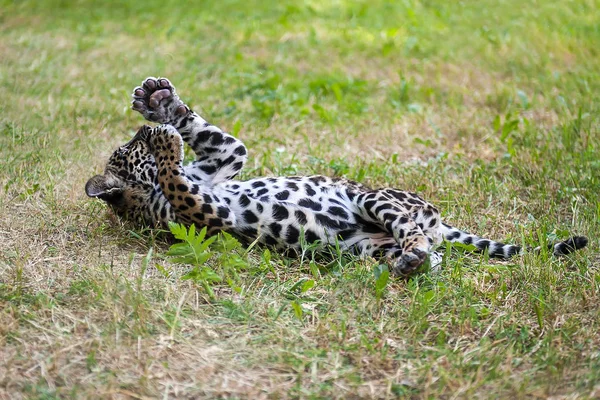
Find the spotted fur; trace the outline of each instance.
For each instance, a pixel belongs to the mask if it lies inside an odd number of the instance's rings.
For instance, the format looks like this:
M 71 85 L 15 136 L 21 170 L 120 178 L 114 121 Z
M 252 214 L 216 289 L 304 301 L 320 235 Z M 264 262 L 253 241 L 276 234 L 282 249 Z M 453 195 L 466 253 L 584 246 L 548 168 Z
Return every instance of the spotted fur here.
M 443 240 L 474 245 L 479 251 L 487 251 L 491 257 L 508 258 L 521 252 L 520 246 L 504 244 L 475 236 L 443 223 L 436 208 L 414 193 L 387 188 L 374 190 L 353 181 L 322 176 L 264 177 L 243 181 L 233 180 L 247 160 L 247 149 L 241 141 L 206 121 L 181 101 L 168 79 L 147 78 L 140 87 L 134 89 L 132 107 L 150 121 L 160 123 L 157 127 L 142 126 L 132 140 L 114 152 L 107 164 L 104 174 L 91 178 L 86 185 L 86 194 L 106 201 L 119 215 L 156 226 L 166 226 L 169 221 L 206 226 L 209 232 L 228 231 L 250 242 L 255 240 L 281 250 L 300 250 L 303 243 L 319 243 L 324 246 L 333 245 L 355 253 L 389 260 L 395 275 L 411 274 L 430 256 L 433 266 L 441 261 L 441 255 L 431 250 Z M 556 255 L 567 254 L 586 245 L 586 237 L 574 237 L 548 247 Z M 194 162 L 183 165 L 184 143 L 188 144 L 197 156 Z

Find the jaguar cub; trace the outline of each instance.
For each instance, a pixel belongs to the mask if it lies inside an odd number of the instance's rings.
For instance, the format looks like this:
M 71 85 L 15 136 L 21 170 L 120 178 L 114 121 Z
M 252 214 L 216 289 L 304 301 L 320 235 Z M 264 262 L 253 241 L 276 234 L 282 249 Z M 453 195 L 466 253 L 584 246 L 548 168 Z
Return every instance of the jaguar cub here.
M 149 77 L 133 91 L 132 108 L 150 121 L 161 124 L 154 127 L 143 125 L 132 140 L 117 149 L 109 159 L 104 174 L 92 177 L 86 184 L 86 195 L 104 200 L 120 215 L 154 226 L 165 226 L 170 221 L 206 226 L 209 232 L 226 231 L 250 242 L 255 240 L 281 250 L 299 250 L 302 243 L 319 243 L 323 246 L 336 244 L 342 249 L 388 261 L 395 275 L 411 274 L 430 257 L 432 266 L 441 262 L 441 255 L 431 250 L 443 240 L 473 245 L 481 251 L 487 250 L 491 257 L 508 258 L 521 252 L 520 246 L 502 244 L 467 233 L 442 222 L 439 211 L 416 194 L 389 188 L 373 190 L 353 181 L 322 176 L 266 177 L 243 181 L 233 180 L 247 161 L 247 149 L 240 140 L 210 124 L 181 101 L 169 80 Z M 549 246 L 554 255 L 566 254 L 586 246 L 588 240 L 580 235 Z M 196 155 L 195 161 L 183 165 L 184 141 L 192 148 Z

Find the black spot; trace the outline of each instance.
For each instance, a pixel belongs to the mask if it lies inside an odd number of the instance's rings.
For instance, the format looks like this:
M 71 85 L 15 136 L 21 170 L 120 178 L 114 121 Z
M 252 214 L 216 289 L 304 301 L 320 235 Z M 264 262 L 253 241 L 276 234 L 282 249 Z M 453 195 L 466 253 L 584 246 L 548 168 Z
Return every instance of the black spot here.
M 356 233 L 356 231 L 352 229 L 347 229 L 349 230 L 343 230 L 337 233 L 340 240 L 344 241 L 349 239 L 353 237 Z
M 389 193 L 394 197 L 397 199 L 402 201 L 403 200 L 407 197 L 405 193 L 400 191 L 390 190 L 388 190 L 388 194 Z
M 375 209 L 375 213 L 378 214 L 382 211 L 392 209 L 393 207 L 393 205 L 387 202 L 380 205 Z
M 245 221 L 250 224 L 258 222 L 258 219 L 256 215 L 250 210 L 246 210 L 242 215 L 243 215 Z
M 377 225 L 364 219 L 359 215 L 355 213 L 353 213 L 354 218 L 356 222 L 360 227 L 361 231 L 365 233 L 382 233 L 382 228 L 381 228 Z
M 257 188 L 263 187 L 267 185 L 262 181 L 256 181 L 254 182 L 253 182 L 251 186 L 256 189 Z
M 236 170 L 240 170 L 243 166 L 243 162 L 239 161 L 241 162 L 237 162 L 232 165 L 232 169 Z
M 445 236 L 445 239 L 449 241 L 452 241 L 459 238 L 461 235 L 460 231 L 454 231 L 449 234 Z
M 430 221 L 429 226 L 431 228 L 432 228 L 437 224 L 437 220 L 438 219 L 434 218 Z
M 286 235 L 286 239 L 287 243 L 292 244 L 296 244 L 298 241 L 299 236 L 300 232 L 298 229 L 291 225 L 289 225 L 287 229 Z
M 185 211 L 189 209 L 189 207 L 183 204 L 180 204 L 178 207 L 179 210 L 181 211 Z
M 209 175 L 214 173 L 217 171 L 217 167 L 216 166 L 208 165 L 203 165 L 199 167 L 199 168 L 207 174 L 209 174 Z
M 206 194 L 203 194 L 203 199 L 205 203 L 211 203 L 213 201 L 212 197 L 208 194 L 204 193 Z
M 343 208 L 336 206 L 331 206 L 327 211 L 329 214 L 340 217 L 346 219 L 350 216 L 348 214 Z
M 477 241 L 476 245 L 479 249 L 483 250 L 487 248 L 489 248 L 490 244 L 490 240 L 484 239 Z
M 263 242 L 268 245 L 274 246 L 274 245 L 278 244 L 278 243 L 277 239 L 276 239 L 270 235 L 266 234 L 264 234 L 263 237 Z
M 464 237 L 466 238 L 462 240 L 462 243 L 467 245 L 472 244 L 473 240 L 474 239 L 470 236 L 466 236 L 468 237 Z
M 426 208 L 421 212 L 423 212 L 423 216 L 426 218 L 429 218 L 433 216 L 434 212 L 430 208 Z
M 290 194 L 291 193 L 287 190 L 285 190 L 281 192 L 276 194 L 274 197 L 279 200 L 283 201 L 288 199 Z
M 375 200 L 368 200 L 364 202 L 364 208 L 369 209 L 373 208 L 377 203 L 377 201 Z
M 175 191 L 175 185 L 173 183 L 169 183 L 168 186 L 168 190 L 172 192 Z
M 193 121 L 193 119 L 191 118 L 183 118 L 179 123 L 177 127 L 178 129 L 178 130 L 186 127 L 189 122 Z
M 389 212 L 391 213 L 384 213 L 382 216 L 382 220 L 387 221 L 395 221 L 397 214 L 393 213 Z
M 207 224 L 212 227 L 221 227 L 223 226 L 223 222 L 221 219 L 217 218 L 211 218 L 213 219 L 209 219 Z
M 161 219 L 165 220 L 164 219 L 166 218 L 167 214 L 166 208 L 163 208 L 160 213 L 161 215 Z
M 276 236 L 280 236 L 281 230 L 282 230 L 282 226 L 279 224 L 275 222 L 269 225 L 269 227 L 272 233 Z
M 296 183 L 292 182 L 286 182 L 286 186 L 293 191 L 297 191 L 299 190 L 299 186 Z
M 257 206 L 257 210 L 260 214 L 261 213 L 264 211 L 264 208 L 262 204 L 258 203 Z
M 243 156 L 247 154 L 247 151 L 244 145 L 241 145 L 234 150 L 234 154 L 241 156 Z
M 400 224 L 404 224 L 408 223 L 409 219 L 407 216 L 403 216 L 399 218 L 399 222 Z
M 296 210 L 295 212 L 295 216 L 298 222 L 302 225 L 308 224 L 307 223 L 307 218 L 305 213 L 299 210 Z
M 510 246 L 507 252 L 507 256 L 510 257 L 511 257 L 519 253 L 521 249 L 521 247 L 519 246 Z
M 200 144 L 205 142 L 209 140 L 211 135 L 211 131 L 203 131 L 198 133 L 197 132 L 196 138 L 194 142 L 193 147 L 198 148 Z
M 222 133 L 218 132 L 213 132 L 211 136 L 212 136 L 211 145 L 214 146 L 218 146 L 222 145 L 225 141 L 223 137 Z
M 320 211 L 323 209 L 322 208 L 321 204 L 314 201 L 310 199 L 300 199 L 298 203 L 299 206 L 311 209 L 315 211 Z
M 307 195 L 312 196 L 316 195 L 316 191 L 314 191 L 312 187 L 308 184 L 305 184 L 305 191 Z
M 221 206 L 217 208 L 217 216 L 224 219 L 228 218 L 230 212 L 228 208 L 223 206 Z
M 213 214 L 213 207 L 209 204 L 203 204 L 201 210 L 203 213 L 208 214 Z
M 263 188 L 259 190 L 258 190 L 255 195 L 258 197 L 259 197 L 267 193 L 268 193 L 269 190 L 267 188 Z
M 276 221 L 281 221 L 289 217 L 289 213 L 287 209 L 284 207 L 280 205 L 275 204 L 273 207 L 272 213 L 273 217 Z
M 179 191 L 184 191 L 184 192 L 188 191 L 188 186 L 184 184 L 179 184 L 178 183 L 177 188 Z
M 315 217 L 316 222 L 325 227 L 328 228 L 339 230 L 340 229 L 344 229 L 348 226 L 343 222 L 341 222 L 333 219 L 323 214 L 316 214 Z
M 235 138 L 231 136 L 227 136 L 225 139 L 225 144 L 229 145 L 235 142 L 236 140 Z
M 199 193 L 199 186 L 194 184 L 191 188 L 190 191 L 191 194 L 195 194 L 194 195 Z
M 306 230 L 305 234 L 306 242 L 310 244 L 320 240 L 320 237 L 313 231 L 309 229 L 310 230 Z
M 196 206 L 196 203 L 194 199 L 190 197 L 185 197 L 185 201 L 186 203 L 189 207 L 193 207 Z
M 193 217 L 196 219 L 200 221 L 203 221 L 205 218 L 204 214 L 200 213 L 195 213 L 194 212 Z
M 249 205 L 250 204 L 250 200 L 247 195 L 243 194 L 239 197 L 238 203 L 239 201 L 240 206 L 245 207 Z
M 393 232 L 393 221 L 387 221 L 384 225 L 384 226 L 386 230 L 387 231 L 391 233 Z
M 350 191 L 351 190 L 346 190 L 346 195 L 350 200 L 351 202 L 356 196 L 356 192 Z M 338 197 L 342 197 L 342 194 L 340 192 L 336 192 L 336 193 Z
M 232 155 L 231 156 L 224 160 L 218 161 L 219 166 L 222 167 L 226 165 L 228 165 L 232 163 L 236 160 L 236 157 Z
M 326 182 L 327 180 L 328 179 L 322 176 L 314 176 L 307 178 L 317 186 L 322 182 Z

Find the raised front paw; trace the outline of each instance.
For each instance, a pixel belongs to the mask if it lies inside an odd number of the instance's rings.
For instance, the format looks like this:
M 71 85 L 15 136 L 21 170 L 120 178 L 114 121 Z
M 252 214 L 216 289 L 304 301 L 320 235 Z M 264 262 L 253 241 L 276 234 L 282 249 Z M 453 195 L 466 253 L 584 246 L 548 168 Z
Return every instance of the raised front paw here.
M 174 88 L 168 79 L 148 77 L 143 81 L 141 86 L 134 89 L 132 96 L 132 109 L 141 113 L 147 120 L 160 123 L 172 123 L 190 111 L 188 107 L 180 100 Z

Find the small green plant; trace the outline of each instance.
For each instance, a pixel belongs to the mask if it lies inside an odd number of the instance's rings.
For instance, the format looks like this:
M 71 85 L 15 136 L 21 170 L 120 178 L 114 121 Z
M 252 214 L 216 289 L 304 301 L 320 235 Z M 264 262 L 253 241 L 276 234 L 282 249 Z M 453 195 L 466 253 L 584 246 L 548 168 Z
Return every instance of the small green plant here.
M 166 254 L 172 262 L 192 265 L 194 267 L 180 278 L 184 280 L 190 280 L 202 287 L 212 301 L 216 300 L 212 285 L 224 281 L 228 283 L 234 291 L 241 292 L 241 288 L 237 284 L 237 270 L 247 266 L 247 260 L 234 251 L 242 247 L 235 238 L 225 232 L 215 236 L 206 237 L 207 230 L 205 226 L 198 232 L 193 224 L 188 229 L 184 225 L 171 222 L 169 228 L 174 237 L 182 242 L 172 245 Z M 162 266 L 161 271 L 163 275 L 165 270 Z
M 192 225 L 188 228 L 181 224 L 170 222 L 169 229 L 175 238 L 182 241 L 182 243 L 177 243 L 172 245 L 166 255 L 170 257 L 172 262 L 196 265 L 204 264 L 211 256 L 211 252 L 209 250 L 209 246 L 217 239 L 217 235 L 205 239 L 207 230 L 205 226 L 197 234 L 195 225 Z
M 376 297 L 378 301 L 382 298 L 384 291 L 389 281 L 390 275 L 388 267 L 384 264 L 381 264 L 374 267 L 373 271 L 375 278 L 375 291 Z

